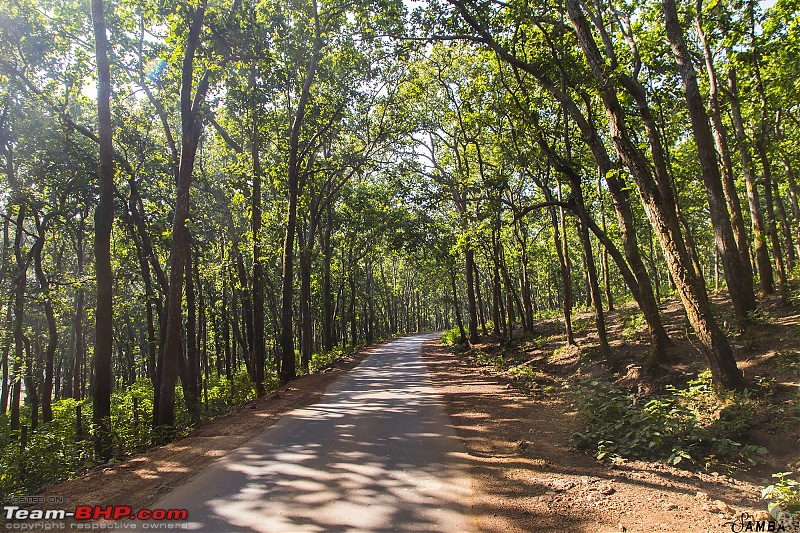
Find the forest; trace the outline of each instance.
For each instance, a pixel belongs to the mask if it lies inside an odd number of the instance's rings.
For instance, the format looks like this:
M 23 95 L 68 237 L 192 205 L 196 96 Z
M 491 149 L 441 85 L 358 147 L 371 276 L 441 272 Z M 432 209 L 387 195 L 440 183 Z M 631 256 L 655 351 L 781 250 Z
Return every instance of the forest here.
M 0 262 L 2 393 L 0 400 L 1 494 L 22 494 L 173 440 L 205 421 L 326 365 L 363 345 L 408 332 L 451 330 L 454 342 L 472 346 L 489 337 L 505 343 L 532 333 L 540 321 L 558 316 L 564 345 L 576 345 L 574 313 L 590 311 L 596 344 L 589 355 L 619 372 L 625 367 L 607 334 L 609 313 L 627 305 L 639 314 L 649 347 L 639 364 L 655 375 L 677 362 L 664 319 L 664 302 L 679 302 L 686 328 L 717 392 L 747 389 L 731 340 L 770 319 L 761 302 L 775 294 L 788 306 L 800 265 L 800 27 L 797 1 L 713 0 L 561 0 L 523 1 L 163 0 L 0 0 L 0 212 L 3 228 Z

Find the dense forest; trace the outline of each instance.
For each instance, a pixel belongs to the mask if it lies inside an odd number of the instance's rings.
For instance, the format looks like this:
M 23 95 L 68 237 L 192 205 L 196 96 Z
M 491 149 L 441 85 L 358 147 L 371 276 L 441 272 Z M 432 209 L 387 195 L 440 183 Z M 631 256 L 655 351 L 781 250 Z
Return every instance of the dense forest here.
M 631 300 L 640 309 L 652 346 L 644 366 L 654 372 L 672 362 L 659 304 L 677 297 L 717 389 L 739 390 L 746 385 L 728 339 L 759 321 L 759 298 L 787 289 L 800 262 L 800 150 L 800 31 L 795 0 L 779 0 L 772 5 L 749 0 L 630 2 L 620 0 L 368 2 L 223 0 L 50 2 L 43 0 L 0 0 L 0 208 L 3 230 L 0 264 L 2 486 L 5 493 L 29 489 L 169 440 L 209 418 L 325 365 L 359 345 L 406 332 L 452 329 L 469 344 L 489 335 L 506 339 L 531 331 L 541 317 L 561 316 L 567 344 L 574 343 L 572 315 L 578 308 L 592 309 L 600 357 L 614 368 L 616 355 L 606 339 L 606 312 Z M 734 319 L 723 323 L 711 304 L 710 292 L 721 291 L 731 304 Z

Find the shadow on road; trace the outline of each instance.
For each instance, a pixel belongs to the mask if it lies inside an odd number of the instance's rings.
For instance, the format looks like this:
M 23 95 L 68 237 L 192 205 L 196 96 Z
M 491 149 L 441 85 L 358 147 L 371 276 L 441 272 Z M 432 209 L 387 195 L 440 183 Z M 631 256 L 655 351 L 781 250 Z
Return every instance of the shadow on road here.
M 400 339 L 384 347 L 334 385 L 317 404 L 291 412 L 272 427 L 217 462 L 155 504 L 157 508 L 189 508 L 190 528 L 215 531 L 461 531 L 472 529 L 468 507 L 469 484 L 465 474 L 463 448 L 453 432 L 419 354 L 425 335 Z

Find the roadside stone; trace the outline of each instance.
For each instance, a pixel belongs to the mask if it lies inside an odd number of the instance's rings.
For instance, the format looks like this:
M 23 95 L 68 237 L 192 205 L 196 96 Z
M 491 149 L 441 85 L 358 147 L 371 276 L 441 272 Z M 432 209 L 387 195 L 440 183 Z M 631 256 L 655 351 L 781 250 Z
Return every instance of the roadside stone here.
M 552 489 L 558 492 L 565 492 L 575 487 L 575 483 L 571 481 L 562 479 L 556 479 L 549 484 Z
M 586 496 L 586 500 L 588 503 L 596 505 L 603 501 L 607 497 L 602 494 L 596 491 L 590 491 Z
M 726 515 L 730 515 L 734 513 L 733 509 L 726 503 L 720 500 L 714 500 L 714 505 L 718 510 Z
M 614 493 L 615 491 L 614 487 L 609 483 L 606 483 L 599 485 L 597 489 L 598 492 L 604 495 L 610 495 Z

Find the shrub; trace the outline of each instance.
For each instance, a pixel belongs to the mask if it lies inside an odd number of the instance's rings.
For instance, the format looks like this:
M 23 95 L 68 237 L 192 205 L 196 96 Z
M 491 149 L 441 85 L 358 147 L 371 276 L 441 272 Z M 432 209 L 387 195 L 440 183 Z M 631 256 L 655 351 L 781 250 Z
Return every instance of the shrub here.
M 773 518 L 778 519 L 782 513 L 787 513 L 796 519 L 800 518 L 800 482 L 789 477 L 793 472 L 782 472 L 771 475 L 778 481 L 762 489 L 761 495 L 762 499 L 770 500 L 768 504 L 768 511 Z
M 454 346 L 458 345 L 462 342 L 460 329 L 457 327 L 448 330 L 442 333 L 440 337 L 440 344 L 447 346 Z
M 579 448 L 592 449 L 599 460 L 615 460 L 629 458 L 647 458 L 665 461 L 674 465 L 691 465 L 708 467 L 716 463 L 744 460 L 754 464 L 757 456 L 767 452 L 764 448 L 752 445 L 743 445 L 738 441 L 746 434 L 752 423 L 754 405 L 747 394 L 718 396 L 712 387 L 710 373 L 704 372 L 683 389 L 668 387 L 666 393 L 649 399 L 625 392 L 607 383 L 595 381 L 585 382 L 579 390 L 581 409 L 587 420 L 587 431 L 573 435 L 573 442 Z

